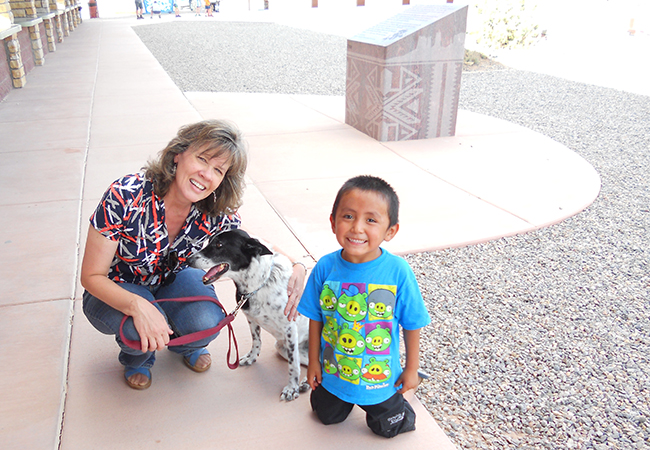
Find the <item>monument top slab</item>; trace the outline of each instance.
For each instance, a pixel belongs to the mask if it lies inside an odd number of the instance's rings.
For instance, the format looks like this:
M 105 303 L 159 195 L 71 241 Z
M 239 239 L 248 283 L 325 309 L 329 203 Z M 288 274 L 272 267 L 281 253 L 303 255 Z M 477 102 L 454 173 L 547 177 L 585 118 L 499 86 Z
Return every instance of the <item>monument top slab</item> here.
M 350 40 L 380 46 L 388 46 L 405 37 L 429 25 L 434 22 L 459 10 L 467 7 L 464 5 L 442 4 L 444 5 L 416 5 L 350 38 Z

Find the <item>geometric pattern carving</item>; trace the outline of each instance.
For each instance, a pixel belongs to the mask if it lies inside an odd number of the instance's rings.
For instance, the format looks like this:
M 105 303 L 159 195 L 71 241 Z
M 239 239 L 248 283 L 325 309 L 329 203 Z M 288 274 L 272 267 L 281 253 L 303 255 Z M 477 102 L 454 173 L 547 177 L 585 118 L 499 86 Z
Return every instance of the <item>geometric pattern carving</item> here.
M 348 40 L 346 91 L 346 123 L 379 141 L 396 141 L 455 135 L 456 120 L 464 51 L 464 41 L 467 13 L 467 6 L 440 5 L 418 5 Z

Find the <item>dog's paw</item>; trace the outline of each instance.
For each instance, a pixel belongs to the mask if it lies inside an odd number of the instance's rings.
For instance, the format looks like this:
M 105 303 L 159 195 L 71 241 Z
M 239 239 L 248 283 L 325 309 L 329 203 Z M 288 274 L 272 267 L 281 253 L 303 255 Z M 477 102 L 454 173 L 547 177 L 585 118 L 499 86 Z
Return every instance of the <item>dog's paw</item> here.
M 256 362 L 258 356 L 250 353 L 242 357 L 239 361 L 239 365 L 242 366 L 247 366 L 251 365 Z
M 310 388 L 310 386 L 308 382 L 306 377 L 300 382 L 299 391 L 301 393 L 307 392 Z
M 282 400 L 287 401 L 291 401 L 296 399 L 299 397 L 301 390 L 299 386 L 295 386 L 295 387 L 288 385 L 282 390 L 281 399 Z

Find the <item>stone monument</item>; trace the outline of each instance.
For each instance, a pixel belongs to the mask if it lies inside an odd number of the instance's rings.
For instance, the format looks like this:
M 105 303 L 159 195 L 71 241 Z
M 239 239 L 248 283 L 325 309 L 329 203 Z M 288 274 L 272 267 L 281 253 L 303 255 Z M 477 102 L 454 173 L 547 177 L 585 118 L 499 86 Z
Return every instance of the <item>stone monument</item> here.
M 468 7 L 449 4 L 434 5 L 417 5 L 349 39 L 347 46 L 346 108 L 346 123 L 379 141 L 394 141 L 435 138 L 455 135 L 456 121 L 462 69 L 464 57 L 464 45 Z

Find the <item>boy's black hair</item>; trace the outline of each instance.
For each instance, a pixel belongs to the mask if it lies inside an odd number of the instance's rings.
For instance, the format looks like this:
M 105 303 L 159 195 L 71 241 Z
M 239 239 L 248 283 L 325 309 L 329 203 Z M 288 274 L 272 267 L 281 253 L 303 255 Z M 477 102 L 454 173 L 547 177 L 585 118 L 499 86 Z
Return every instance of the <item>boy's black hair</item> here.
M 390 228 L 398 223 L 399 201 L 397 194 L 387 182 L 380 178 L 368 175 L 364 175 L 354 177 L 346 181 L 338 192 L 332 210 L 332 216 L 336 218 L 336 213 L 342 196 L 354 189 L 375 192 L 381 195 L 387 203 Z

